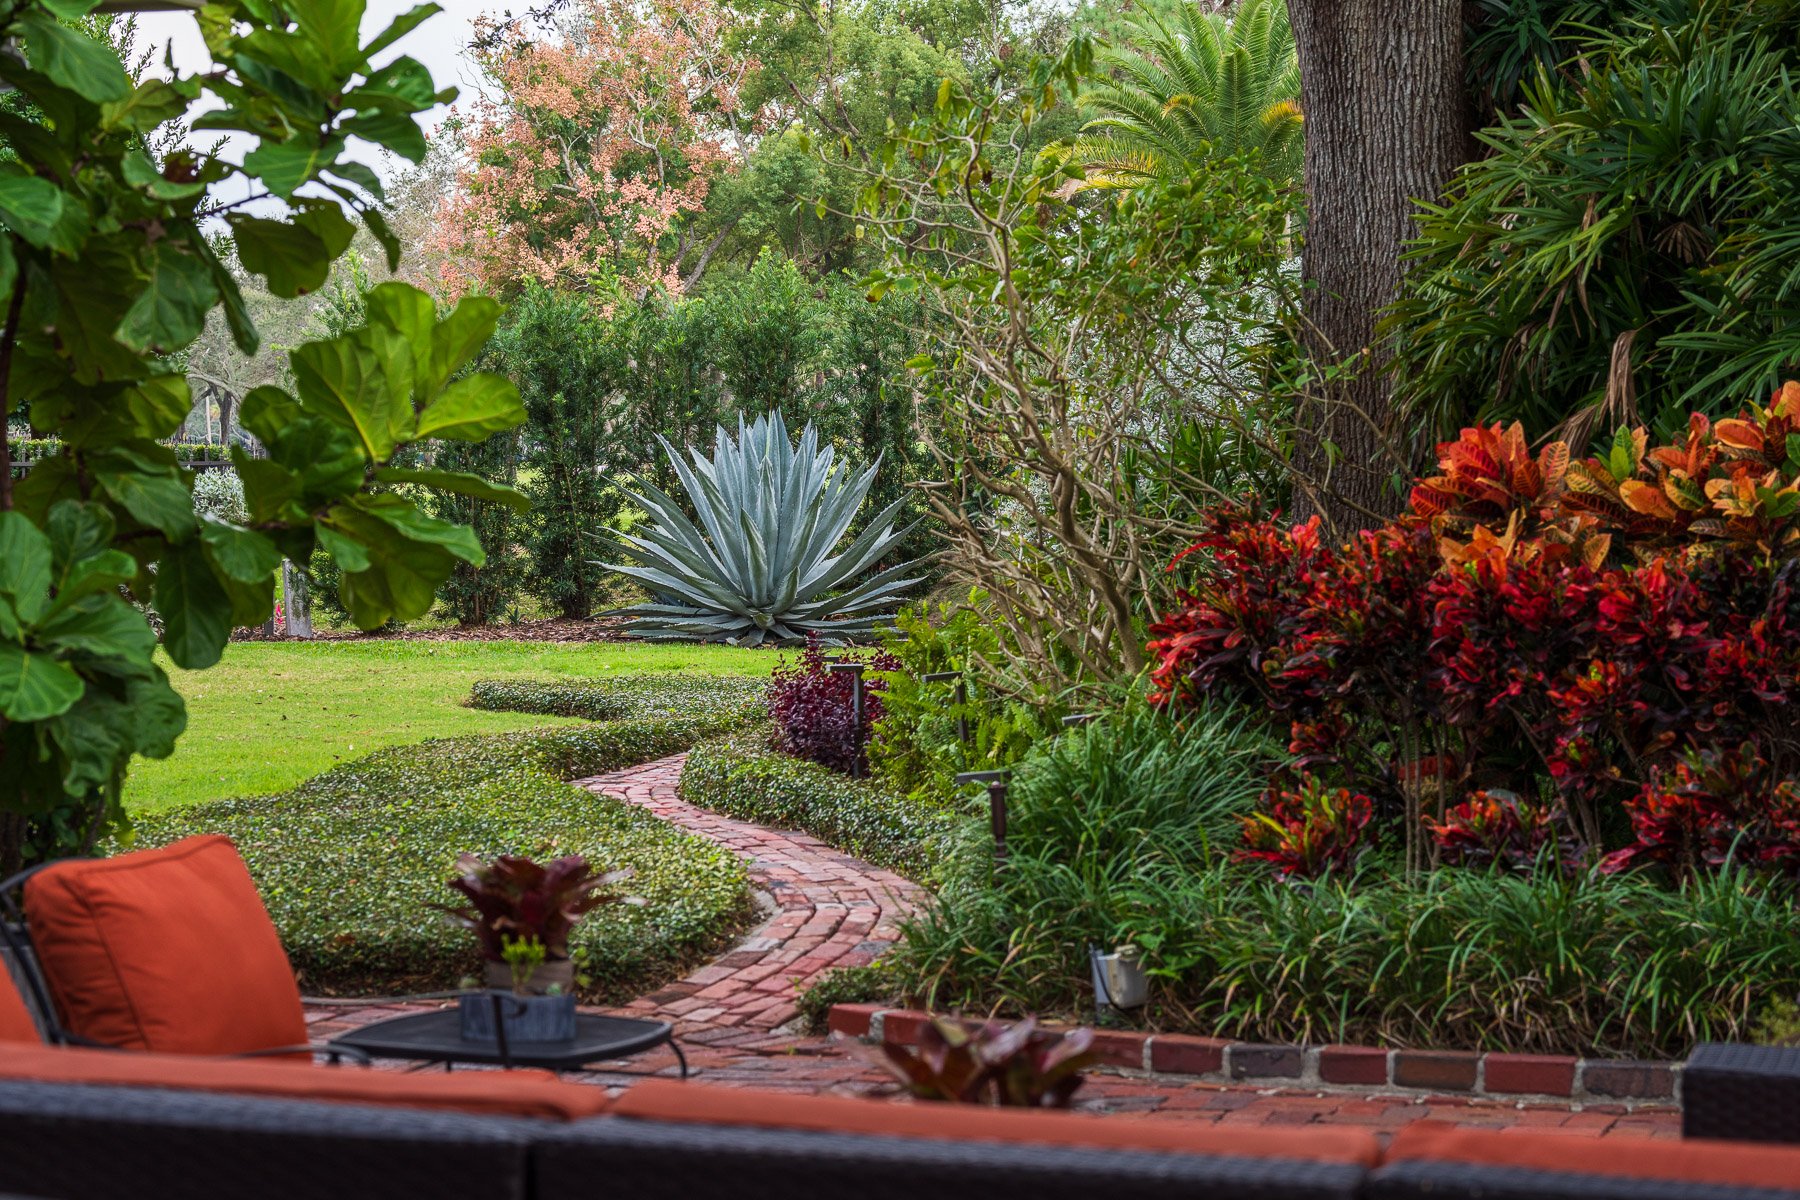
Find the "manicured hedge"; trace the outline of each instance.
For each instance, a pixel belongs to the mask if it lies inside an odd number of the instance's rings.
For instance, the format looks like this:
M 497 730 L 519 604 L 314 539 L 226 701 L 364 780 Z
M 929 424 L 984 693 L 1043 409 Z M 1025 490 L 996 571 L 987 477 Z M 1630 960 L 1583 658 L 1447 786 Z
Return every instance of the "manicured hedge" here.
M 621 676 L 594 680 L 482 680 L 473 685 L 469 705 L 479 709 L 580 717 L 598 722 L 632 718 L 715 719 L 746 720 L 761 714 L 766 681 L 744 677 L 665 673 Z
M 61 453 L 62 444 L 58 439 L 14 438 L 8 441 L 9 450 L 15 462 L 32 462 Z M 207 443 L 164 442 L 164 446 L 174 452 L 177 459 L 182 462 L 220 460 L 229 459 L 228 447 Z
M 966 818 L 936 805 L 898 795 L 876 781 L 854 779 L 823 766 L 784 755 L 770 748 L 768 730 L 758 727 L 697 745 L 690 753 L 680 782 L 681 796 L 691 804 L 757 823 L 805 831 L 833 846 L 872 863 L 915 878 L 925 876 L 938 863 L 952 834 L 966 823 Z
M 618 1001 L 653 989 L 718 950 L 752 913 L 745 871 L 734 855 L 630 806 L 561 782 L 667 756 L 732 727 L 741 717 L 713 715 L 695 720 L 629 719 L 591 725 L 439 740 L 383 751 L 327 772 L 284 794 L 225 801 L 142 818 L 136 827 L 139 844 L 160 844 L 199 832 L 223 832 L 237 840 L 308 992 L 388 994 L 453 986 L 479 966 L 472 937 L 424 906 L 454 897 L 442 884 L 457 853 L 522 853 L 542 858 L 580 852 L 605 869 L 630 868 L 635 874 L 622 888 L 648 903 L 605 907 L 583 922 L 573 944 L 586 956 L 593 1000 Z

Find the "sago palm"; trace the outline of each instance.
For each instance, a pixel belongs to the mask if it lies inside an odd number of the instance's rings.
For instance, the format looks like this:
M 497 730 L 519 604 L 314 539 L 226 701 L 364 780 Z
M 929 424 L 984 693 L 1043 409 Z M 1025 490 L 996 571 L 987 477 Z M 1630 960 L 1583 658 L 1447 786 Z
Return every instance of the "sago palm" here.
M 603 564 L 647 587 L 654 599 L 615 614 L 633 617 L 629 632 L 647 638 L 725 641 L 743 645 L 795 641 L 814 635 L 829 643 L 866 635 L 889 620 L 902 593 L 920 578 L 905 575 L 916 563 L 906 562 L 869 572 L 909 531 L 893 524 L 904 503 L 897 501 L 870 519 L 861 533 L 838 550 L 873 481 L 879 463 L 859 473 L 839 463 L 809 423 L 794 445 L 778 412 L 747 425 L 740 413 L 736 438 L 720 427 L 711 460 L 690 447 L 686 459 L 659 436 L 699 521 L 690 520 L 676 501 L 646 482 L 627 494 L 651 519 L 631 532 L 613 535 L 634 564 Z
M 1158 178 L 1183 178 L 1210 157 L 1259 152 L 1270 176 L 1282 184 L 1299 180 L 1303 161 L 1303 122 L 1300 105 L 1300 73 L 1285 0 L 1244 0 L 1231 15 L 1205 10 L 1203 0 L 1188 0 L 1164 15 L 1148 9 L 1129 23 L 1125 44 L 1102 53 L 1098 61 L 1105 78 L 1084 91 L 1079 102 L 1096 114 L 1074 145 L 1075 158 L 1086 167 L 1088 186 L 1133 186 Z

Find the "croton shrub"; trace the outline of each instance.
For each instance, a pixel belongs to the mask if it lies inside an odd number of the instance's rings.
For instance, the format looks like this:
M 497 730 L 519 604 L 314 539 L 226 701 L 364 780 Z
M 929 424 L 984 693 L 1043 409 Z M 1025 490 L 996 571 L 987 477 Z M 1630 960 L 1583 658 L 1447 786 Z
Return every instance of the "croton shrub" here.
M 1602 454 L 1577 462 L 1561 442 L 1533 452 L 1519 426 L 1470 429 L 1439 447 L 1440 472 L 1415 486 L 1409 512 L 1389 525 L 1332 545 L 1316 521 L 1288 527 L 1245 505 L 1205 513 L 1206 534 L 1173 567 L 1192 574 L 1180 606 L 1153 627 L 1154 703 L 1180 708 L 1217 693 L 1257 701 L 1289 725 L 1289 756 L 1246 826 L 1246 854 L 1291 877 L 1345 868 L 1384 838 L 1401 849 L 1409 866 L 1597 863 L 1607 872 L 1654 865 L 1679 875 L 1731 861 L 1800 874 L 1800 743 L 1790 705 L 1800 674 L 1800 383 L 1789 382 L 1763 407 L 1717 423 L 1695 414 L 1682 441 L 1652 448 L 1644 430 L 1621 430 Z
M 888 683 L 884 673 L 898 671 L 902 664 L 889 651 L 845 652 L 829 658 L 816 634 L 803 645 L 796 662 L 784 661 L 773 671 L 767 693 L 767 708 L 775 727 L 777 748 L 788 754 L 846 773 L 867 772 L 866 749 L 875 727 L 885 713 L 882 699 Z M 862 664 L 866 669 L 863 681 L 863 702 L 859 718 L 854 702 L 855 683 L 850 673 L 833 673 L 828 668 L 833 662 Z

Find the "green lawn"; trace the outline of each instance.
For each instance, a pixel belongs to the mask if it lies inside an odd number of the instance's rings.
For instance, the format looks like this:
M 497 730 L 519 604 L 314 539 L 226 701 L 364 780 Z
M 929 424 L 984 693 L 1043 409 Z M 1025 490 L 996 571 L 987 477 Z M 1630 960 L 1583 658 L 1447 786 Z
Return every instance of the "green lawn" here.
M 646 671 L 685 671 L 767 675 L 779 659 L 775 653 L 718 646 L 597 643 L 350 641 L 310 643 L 233 643 L 220 664 L 203 672 L 171 669 L 172 682 L 188 703 L 189 724 L 171 759 L 135 761 L 124 789 L 128 809 L 145 812 L 222 798 L 283 790 L 333 766 L 387 746 L 416 743 L 428 738 L 571 723 L 571 718 L 478 711 L 463 706 L 474 680 L 509 676 L 587 678 Z

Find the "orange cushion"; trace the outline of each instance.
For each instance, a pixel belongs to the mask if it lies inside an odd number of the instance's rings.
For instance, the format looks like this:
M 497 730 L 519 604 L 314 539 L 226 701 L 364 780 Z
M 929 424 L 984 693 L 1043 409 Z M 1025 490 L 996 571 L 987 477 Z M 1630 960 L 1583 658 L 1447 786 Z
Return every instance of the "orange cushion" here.
M 1673 1142 L 1636 1137 L 1578 1138 L 1556 1135 L 1462 1129 L 1442 1122 L 1420 1121 L 1401 1130 L 1382 1159 L 1386 1165 L 1406 1161 L 1446 1161 L 1588 1175 L 1787 1189 L 1800 1188 L 1800 1147 L 1704 1140 Z
M 47 1047 L 0 1046 L 0 1079 L 79 1084 L 149 1087 L 352 1104 L 454 1110 L 484 1114 L 571 1120 L 597 1115 L 608 1106 L 605 1088 L 562 1082 L 546 1071 L 399 1072 L 352 1067 L 324 1067 L 284 1060 L 246 1061 Z
M 1380 1156 L 1378 1144 L 1371 1132 L 1351 1129 L 1263 1130 L 1092 1116 L 1061 1112 L 819 1096 L 803 1096 L 745 1089 L 705 1087 L 668 1080 L 640 1081 L 612 1105 L 616 1117 L 679 1122 L 980 1141 L 1102 1147 L 1181 1153 L 1346 1163 L 1373 1167 Z
M 21 1043 L 41 1045 L 42 1039 L 23 997 L 9 971 L 0 962 L 0 1043 Z
M 108 859 L 60 862 L 30 877 L 24 891 L 26 917 L 43 971 L 64 1024 L 71 1032 L 113 1046 L 170 1053 L 234 1054 L 306 1042 L 306 1027 L 298 988 L 280 940 L 247 869 L 228 838 L 210 834 Z

